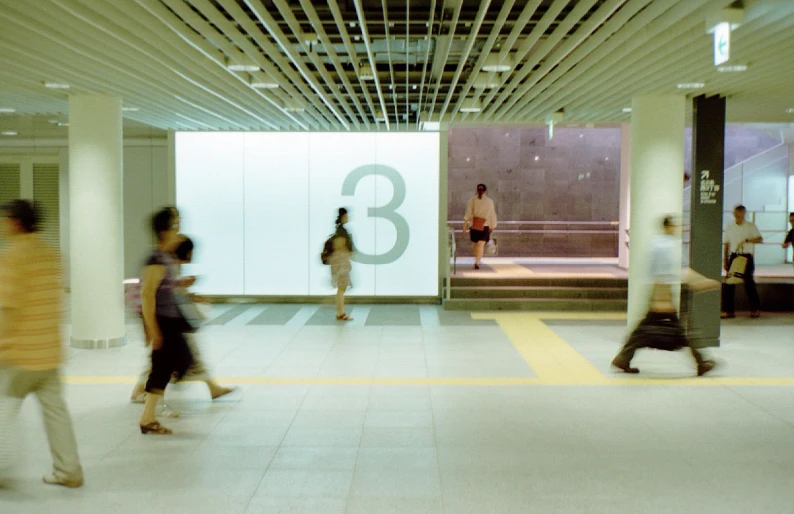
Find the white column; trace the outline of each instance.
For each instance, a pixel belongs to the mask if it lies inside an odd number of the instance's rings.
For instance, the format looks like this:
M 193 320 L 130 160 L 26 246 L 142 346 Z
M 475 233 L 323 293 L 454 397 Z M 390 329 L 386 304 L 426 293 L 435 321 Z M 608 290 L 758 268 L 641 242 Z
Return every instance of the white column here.
M 71 308 L 72 330 L 71 346 L 79 348 L 103 348 L 125 345 L 125 313 L 123 283 L 122 119 L 120 98 L 95 95 L 78 95 L 69 98 L 69 157 Z
M 634 97 L 632 105 L 631 142 L 630 218 L 631 222 L 630 240 L 628 324 L 631 329 L 642 319 L 646 312 L 650 295 L 649 252 L 652 239 L 662 233 L 661 224 L 663 216 L 669 214 L 680 217 L 682 213 L 684 150 L 685 97 L 676 95 Z M 680 263 L 680 250 L 676 255 Z
M 627 269 L 629 265 L 629 237 L 628 232 L 630 225 L 630 191 L 631 169 L 631 126 L 628 122 L 621 125 L 621 147 L 620 180 L 619 215 L 619 250 L 618 254 L 619 260 L 619 267 L 623 269 Z

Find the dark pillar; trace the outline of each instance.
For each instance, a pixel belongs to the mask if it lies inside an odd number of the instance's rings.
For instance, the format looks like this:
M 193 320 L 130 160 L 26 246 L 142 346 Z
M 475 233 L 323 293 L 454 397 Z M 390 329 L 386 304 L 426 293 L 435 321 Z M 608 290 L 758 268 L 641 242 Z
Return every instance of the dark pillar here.
M 716 96 L 710 97 L 700 96 L 693 99 L 692 158 L 691 197 L 691 225 L 689 255 L 690 268 L 708 278 L 721 281 L 723 260 L 723 187 L 726 98 Z M 690 299 L 688 311 L 689 328 L 702 346 L 719 346 L 720 332 L 721 290 L 695 294 Z

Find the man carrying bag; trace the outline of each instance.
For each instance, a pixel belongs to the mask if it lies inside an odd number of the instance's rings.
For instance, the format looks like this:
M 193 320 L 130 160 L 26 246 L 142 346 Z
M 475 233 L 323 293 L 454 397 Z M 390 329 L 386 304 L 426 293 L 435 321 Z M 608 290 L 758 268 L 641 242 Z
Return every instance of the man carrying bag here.
M 662 222 L 664 235 L 653 239 L 651 253 L 651 276 L 653 284 L 649 310 L 645 318 L 632 333 L 619 353 L 612 362 L 613 366 L 627 373 L 639 373 L 639 369 L 631 367 L 631 362 L 637 349 L 649 348 L 667 351 L 676 351 L 688 346 L 696 364 L 698 377 L 715 368 L 715 362 L 707 359 L 693 346 L 679 318 L 673 299 L 673 287 L 681 283 L 681 271 L 677 264 L 677 254 L 680 255 L 680 244 L 679 227 L 672 216 L 666 216 Z M 697 292 L 717 289 L 721 285 L 717 281 L 708 279 L 690 269 L 686 272 L 685 282 L 690 291 Z

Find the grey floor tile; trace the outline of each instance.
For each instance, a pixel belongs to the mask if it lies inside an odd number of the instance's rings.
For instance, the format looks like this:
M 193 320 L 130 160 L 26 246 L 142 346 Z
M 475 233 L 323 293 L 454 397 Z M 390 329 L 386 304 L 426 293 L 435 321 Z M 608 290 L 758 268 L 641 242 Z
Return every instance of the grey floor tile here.
M 371 307 L 366 323 L 369 326 L 421 326 L 419 307 L 418 305 L 377 305 Z
M 206 322 L 207 325 L 224 325 L 230 321 L 243 314 L 248 311 L 252 307 L 249 305 L 237 305 L 224 312 L 218 316 Z
M 285 325 L 301 310 L 302 306 L 297 304 L 282 304 L 278 305 L 270 305 L 259 315 L 247 323 L 249 325 Z

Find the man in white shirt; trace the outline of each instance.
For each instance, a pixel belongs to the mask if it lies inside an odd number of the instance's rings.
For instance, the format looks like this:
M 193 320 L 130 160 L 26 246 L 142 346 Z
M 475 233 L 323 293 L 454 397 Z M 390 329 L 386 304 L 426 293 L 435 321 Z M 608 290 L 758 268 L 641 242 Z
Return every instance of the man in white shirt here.
M 490 240 L 490 236 L 497 225 L 497 218 L 494 203 L 487 195 L 487 185 L 478 183 L 476 196 L 469 200 L 464 219 L 464 233 L 471 228 L 470 233 L 470 238 L 473 244 L 473 253 L 475 257 L 475 264 L 474 269 L 480 269 L 480 263 L 484 254 L 485 246 Z
M 756 318 L 760 317 L 760 300 L 754 279 L 754 253 L 755 245 L 763 242 L 763 238 L 755 224 L 746 220 L 746 209 L 742 204 L 733 209 L 735 222 L 728 226 L 725 231 L 724 256 L 724 268 L 727 272 L 736 257 L 741 256 L 747 258 L 747 263 L 744 273 L 744 283 L 750 305 L 751 317 Z M 735 285 L 725 284 L 723 299 L 723 319 L 735 318 Z
M 680 321 L 673 299 L 674 287 L 682 282 L 681 268 L 677 265 L 680 254 L 680 237 L 679 226 L 672 216 L 666 216 L 662 222 L 664 235 L 655 238 L 651 243 L 650 264 L 650 271 L 653 287 L 647 316 L 632 333 L 618 355 L 611 361 L 613 366 L 627 373 L 639 373 L 639 369 L 631 367 L 631 361 L 636 351 L 642 348 L 651 348 L 669 351 L 674 351 L 685 347 L 689 348 L 697 366 L 698 377 L 712 370 L 715 365 L 714 361 L 706 359 L 697 349 L 692 346 Z M 684 281 L 692 291 L 696 292 L 718 289 L 719 282 L 708 279 L 688 268 Z

